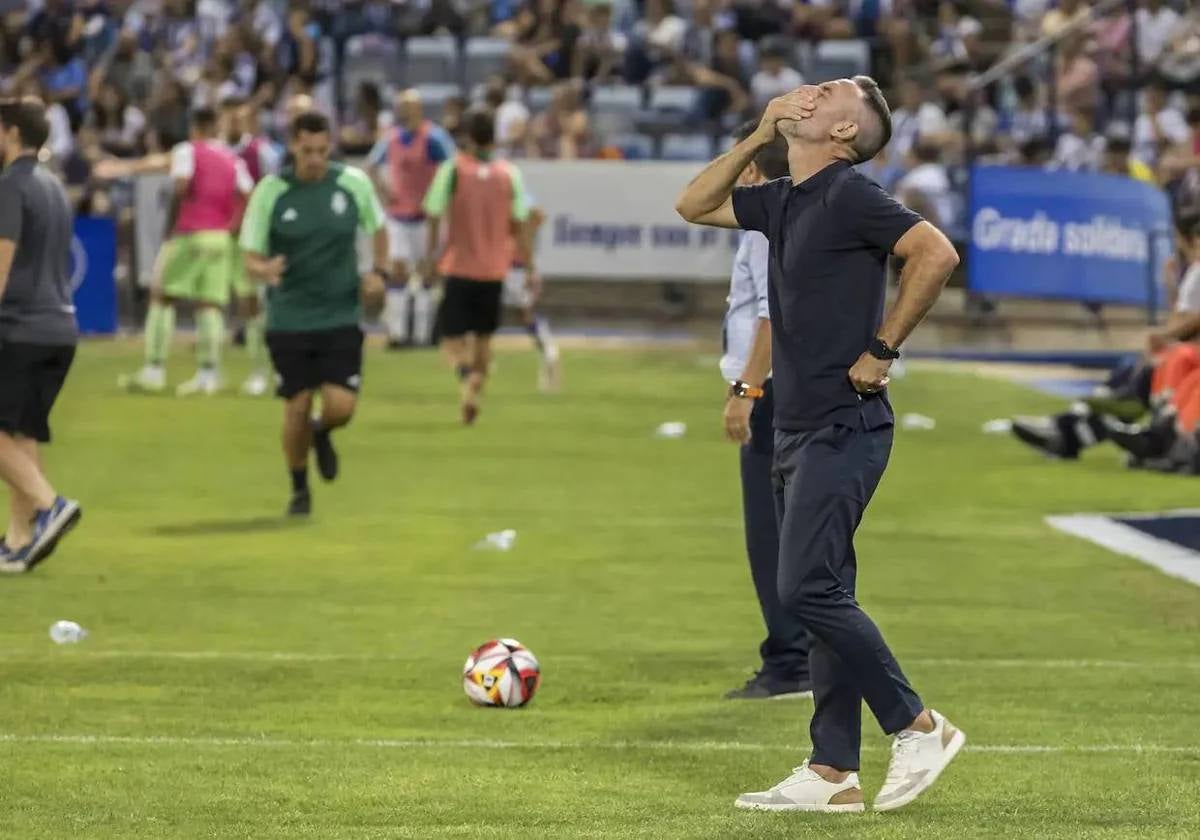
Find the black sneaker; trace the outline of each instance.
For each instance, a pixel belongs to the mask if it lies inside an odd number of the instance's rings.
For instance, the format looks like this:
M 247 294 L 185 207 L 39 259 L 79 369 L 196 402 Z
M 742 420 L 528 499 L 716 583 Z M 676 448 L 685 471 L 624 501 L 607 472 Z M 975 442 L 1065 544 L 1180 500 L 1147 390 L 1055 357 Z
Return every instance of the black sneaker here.
M 314 422 L 313 437 L 313 448 L 315 452 L 319 475 L 324 481 L 331 482 L 337 478 L 339 469 L 338 455 L 332 443 L 330 431 L 317 429 Z
M 287 517 L 308 517 L 311 513 L 311 495 L 307 492 L 299 492 L 292 495 L 287 510 Z
M 1018 440 L 1048 456 L 1068 460 L 1078 459 L 1079 447 L 1070 445 L 1054 422 L 1041 418 L 1017 418 L 1012 421 L 1012 433 Z
M 789 681 L 776 679 L 760 672 L 751 677 L 742 687 L 731 690 L 724 695 L 725 699 L 738 700 L 776 700 L 812 697 L 812 684 L 808 679 Z

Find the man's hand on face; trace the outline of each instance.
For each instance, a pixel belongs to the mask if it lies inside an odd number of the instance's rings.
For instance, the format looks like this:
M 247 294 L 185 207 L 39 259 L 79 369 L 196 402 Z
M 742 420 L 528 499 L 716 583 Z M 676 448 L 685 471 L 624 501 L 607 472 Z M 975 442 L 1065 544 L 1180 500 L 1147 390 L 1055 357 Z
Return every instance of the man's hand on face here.
M 782 120 L 791 120 L 798 121 L 811 117 L 815 109 L 817 88 L 810 86 L 804 86 L 784 95 L 771 100 L 765 110 L 756 133 L 763 142 L 769 142 L 775 138 L 777 131 L 777 123 Z

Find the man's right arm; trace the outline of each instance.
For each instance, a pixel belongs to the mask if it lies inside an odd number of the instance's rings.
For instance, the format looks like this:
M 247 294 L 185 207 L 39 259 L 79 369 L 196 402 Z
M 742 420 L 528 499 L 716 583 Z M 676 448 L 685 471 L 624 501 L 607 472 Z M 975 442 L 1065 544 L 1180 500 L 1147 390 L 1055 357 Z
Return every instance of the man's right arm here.
M 774 99 L 768 105 L 758 128 L 749 137 L 735 145 L 731 150 L 712 161 L 690 182 L 678 199 L 675 206 L 677 213 L 688 222 L 735 229 L 741 227 L 733 209 L 732 194 L 740 175 L 752 161 L 759 149 L 773 141 L 776 135 L 776 122 L 785 119 L 801 120 L 812 114 L 813 101 L 810 95 L 793 93 Z

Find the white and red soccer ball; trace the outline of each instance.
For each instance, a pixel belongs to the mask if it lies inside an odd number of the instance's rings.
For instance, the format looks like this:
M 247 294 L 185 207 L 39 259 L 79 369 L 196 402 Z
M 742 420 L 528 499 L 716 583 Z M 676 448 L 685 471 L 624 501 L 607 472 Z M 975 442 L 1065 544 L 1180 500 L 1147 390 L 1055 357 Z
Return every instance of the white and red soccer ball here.
M 524 706 L 532 699 L 540 684 L 540 666 L 533 653 L 514 639 L 497 639 L 486 642 L 471 653 L 465 664 L 463 674 L 463 685 L 468 698 L 477 705 L 514 708 Z

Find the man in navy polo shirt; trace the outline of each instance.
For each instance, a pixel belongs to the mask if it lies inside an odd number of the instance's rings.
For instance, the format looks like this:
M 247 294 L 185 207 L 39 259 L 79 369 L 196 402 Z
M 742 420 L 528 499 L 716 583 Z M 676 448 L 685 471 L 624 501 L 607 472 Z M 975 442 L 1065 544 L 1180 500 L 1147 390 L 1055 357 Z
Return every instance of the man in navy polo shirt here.
M 853 535 L 886 467 L 892 443 L 893 415 L 886 393 L 889 369 L 898 349 L 932 306 L 959 258 L 945 236 L 851 167 L 874 157 L 891 137 L 890 111 L 876 83 L 867 76 L 802 87 L 770 102 L 756 132 L 707 166 L 683 192 L 675 208 L 689 222 L 762 232 L 768 238 L 773 268 L 770 295 L 775 421 L 776 496 L 780 522 L 779 595 L 783 607 L 793 610 L 812 635 L 810 666 L 816 705 L 810 728 L 813 750 L 809 760 L 771 790 L 739 796 L 737 807 L 765 810 L 864 811 L 858 776 L 863 699 L 885 731 L 895 736 L 890 768 L 874 809 L 891 810 L 909 804 L 935 781 L 964 743 L 963 733 L 923 703 L 909 684 L 877 627 L 855 600 L 856 564 Z M 787 140 L 790 177 L 755 186 L 736 187 L 739 175 L 778 133 Z M 898 299 L 884 318 L 886 266 L 889 253 L 905 260 Z

